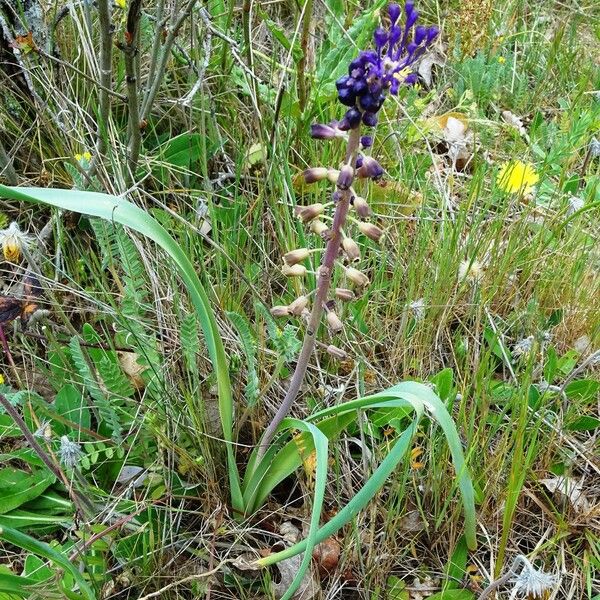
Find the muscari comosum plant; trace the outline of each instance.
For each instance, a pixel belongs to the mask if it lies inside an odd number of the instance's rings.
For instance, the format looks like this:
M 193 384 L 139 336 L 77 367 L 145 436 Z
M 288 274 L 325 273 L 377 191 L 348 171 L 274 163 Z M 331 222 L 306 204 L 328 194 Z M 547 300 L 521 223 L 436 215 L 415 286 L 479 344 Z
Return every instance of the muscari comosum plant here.
M 379 112 L 386 98 L 397 94 L 401 86 L 416 83 L 417 75 L 410 69 L 437 36 L 437 28 L 416 26 L 418 14 L 410 0 L 402 8 L 396 4 L 389 5 L 387 26 L 377 28 L 374 34 L 375 49 L 363 51 L 349 65 L 348 74 L 337 80 L 338 100 L 348 108 L 340 122 L 312 125 L 312 136 L 319 140 L 346 140 L 345 158 L 339 168 L 315 167 L 302 173 L 306 184 L 328 179 L 336 187 L 332 197 L 333 215 L 326 224 L 326 207 L 320 203 L 298 208 L 297 215 L 315 234 L 326 242 L 314 295 L 312 310 L 308 310 L 309 294 L 300 297 L 287 307 L 274 307 L 273 314 L 281 316 L 304 316 L 307 320 L 303 345 L 286 397 L 253 453 L 241 479 L 234 450 L 233 427 L 235 419 L 235 406 L 226 355 L 210 299 L 187 255 L 165 229 L 144 210 L 120 197 L 90 192 L 0 186 L 0 195 L 17 200 L 37 202 L 119 223 L 150 238 L 167 252 L 176 265 L 189 293 L 203 331 L 206 345 L 217 379 L 220 416 L 226 450 L 232 510 L 244 518 L 259 509 L 275 486 L 289 476 L 314 452 L 316 457 L 314 496 L 308 536 L 304 541 L 256 561 L 258 566 L 266 566 L 304 552 L 303 563 L 283 600 L 293 595 L 310 563 L 313 547 L 350 522 L 378 491 L 410 450 L 412 438 L 425 414 L 438 423 L 447 439 L 463 501 L 467 544 L 472 549 L 476 547 L 474 498 L 473 487 L 465 465 L 461 443 L 453 421 L 440 398 L 426 385 L 414 382 L 404 382 L 380 393 L 320 410 L 303 420 L 287 417 L 299 391 L 312 355 L 324 311 L 330 333 L 335 334 L 343 327 L 335 311 L 335 300 L 350 301 L 369 285 L 368 277 L 355 267 L 360 258 L 360 248 L 347 232 L 356 227 L 360 233 L 377 242 L 381 241 L 382 231 L 367 220 L 370 214 L 369 204 L 356 191 L 363 182 L 381 177 L 384 171 L 378 162 L 366 153 L 372 144 L 372 135 L 361 135 L 361 129 L 376 127 Z M 327 473 L 328 443 L 356 419 L 359 411 L 386 409 L 395 417 L 403 415 L 409 422 L 378 467 L 353 498 L 325 526 L 319 526 Z M 303 248 L 288 252 L 284 257 L 284 273 L 290 277 L 301 276 L 307 271 L 303 263 L 314 250 Z M 337 271 L 349 283 L 330 292 Z M 344 352 L 332 345 L 327 350 L 336 357 Z

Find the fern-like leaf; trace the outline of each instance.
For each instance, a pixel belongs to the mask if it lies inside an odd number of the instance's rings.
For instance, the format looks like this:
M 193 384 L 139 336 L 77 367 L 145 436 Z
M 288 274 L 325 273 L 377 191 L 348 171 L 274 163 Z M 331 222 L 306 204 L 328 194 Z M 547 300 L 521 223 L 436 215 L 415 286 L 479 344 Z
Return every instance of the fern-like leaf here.
M 236 329 L 242 345 L 246 360 L 247 374 L 247 383 L 245 387 L 245 395 L 248 406 L 252 406 L 258 401 L 259 387 L 259 380 L 256 368 L 256 342 L 246 319 L 241 315 L 235 312 L 227 312 L 227 316 Z
M 78 338 L 73 337 L 69 344 L 71 357 L 87 391 L 95 402 L 100 418 L 109 426 L 112 431 L 113 437 L 116 441 L 120 441 L 122 433 L 120 422 L 117 414 L 104 394 L 84 355 Z

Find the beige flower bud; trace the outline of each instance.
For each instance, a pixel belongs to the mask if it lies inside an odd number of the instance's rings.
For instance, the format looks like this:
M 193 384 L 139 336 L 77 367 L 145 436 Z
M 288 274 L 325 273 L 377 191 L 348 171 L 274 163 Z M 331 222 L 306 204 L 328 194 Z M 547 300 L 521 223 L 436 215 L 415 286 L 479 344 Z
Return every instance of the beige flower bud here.
M 288 265 L 288 266 L 292 266 L 303 261 L 310 256 L 310 251 L 306 248 L 301 248 L 286 253 L 283 257 L 284 263 Z
M 339 299 L 343 301 L 353 301 L 356 297 L 355 293 L 351 290 L 346 288 L 335 288 L 335 296 Z
M 332 334 L 336 334 L 343 330 L 343 323 L 334 311 L 328 311 L 326 317 L 327 323 L 330 330 Z
M 290 314 L 297 316 L 301 316 L 303 312 L 306 308 L 308 304 L 308 297 L 303 295 L 299 297 L 290 304 L 288 308 Z
M 280 305 L 276 305 L 278 306 L 273 306 L 270 310 L 271 315 L 275 317 L 281 317 L 289 315 L 289 308 L 286 306 Z
M 369 279 L 365 274 L 358 270 L 352 267 L 347 267 L 345 271 L 346 276 L 355 284 L 360 287 L 366 287 L 369 283 Z
M 329 170 L 328 168 L 327 178 L 331 183 L 335 184 L 337 183 L 340 172 L 340 171 L 336 169 L 330 168 Z
M 353 205 L 354 209 L 359 217 L 364 219 L 370 216 L 371 210 L 366 200 L 362 197 L 356 196 L 353 200 Z
M 345 237 L 342 242 L 342 246 L 345 253 L 349 260 L 350 261 L 355 263 L 360 261 L 360 251 L 358 245 L 350 237 Z
M 319 203 L 317 203 L 304 207 L 296 207 L 297 216 L 302 222 L 306 223 L 314 219 L 323 213 L 325 208 L 323 204 Z
M 307 271 L 306 267 L 300 264 L 290 265 L 285 264 L 282 268 L 282 273 L 287 277 L 302 277 L 306 275 Z
M 309 184 L 317 182 L 323 180 L 328 177 L 328 173 L 329 169 L 322 167 L 315 167 L 304 170 L 303 175 L 305 183 Z
M 372 223 L 360 222 L 358 225 L 359 230 L 366 236 L 372 240 L 378 243 L 380 242 L 384 234 L 384 232 L 378 227 Z
M 310 224 L 310 230 L 317 235 L 321 236 L 328 231 L 328 226 L 322 221 L 318 219 L 313 219 Z
M 345 351 L 333 345 L 329 345 L 328 347 L 327 345 L 326 351 L 333 357 L 338 360 L 343 360 L 347 359 L 348 355 Z

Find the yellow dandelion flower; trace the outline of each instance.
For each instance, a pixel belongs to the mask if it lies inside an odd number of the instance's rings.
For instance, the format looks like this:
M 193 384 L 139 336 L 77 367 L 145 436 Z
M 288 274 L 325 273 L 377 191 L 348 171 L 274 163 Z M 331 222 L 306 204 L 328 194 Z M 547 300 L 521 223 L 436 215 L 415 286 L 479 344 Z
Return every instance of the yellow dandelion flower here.
M 126 0 L 115 0 L 116 5 L 120 8 L 123 9 L 127 8 L 126 7 Z
M 5 383 L 5 379 L 3 375 L 1 373 L 0 376 L 0 385 L 3 385 Z
M 502 64 L 506 63 L 506 58 L 503 56 L 499 56 L 497 60 L 499 64 Z
M 521 161 L 511 161 L 504 164 L 498 174 L 496 182 L 499 188 L 508 193 L 521 193 L 526 194 L 531 192 L 534 186 L 539 180 L 539 176 L 535 171 L 532 165 Z
M 5 260 L 12 263 L 19 262 L 23 249 L 29 246 L 32 241 L 32 237 L 20 231 L 18 224 L 16 222 L 12 222 L 7 229 L 0 230 L 0 244 Z
M 78 153 L 74 155 L 75 160 L 79 162 L 83 159 L 83 155 Z

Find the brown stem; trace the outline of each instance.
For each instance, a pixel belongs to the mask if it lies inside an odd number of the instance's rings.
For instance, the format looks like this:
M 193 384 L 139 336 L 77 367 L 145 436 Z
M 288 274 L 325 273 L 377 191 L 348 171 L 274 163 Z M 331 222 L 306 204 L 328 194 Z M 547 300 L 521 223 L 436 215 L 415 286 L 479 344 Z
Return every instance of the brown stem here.
M 297 69 L 297 83 L 300 111 L 303 112 L 307 101 L 307 82 L 305 73 L 308 60 L 309 47 L 310 27 L 312 22 L 313 0 L 305 0 L 303 11 L 302 30 L 300 44 L 302 52 L 302 56 L 298 62 Z
M 342 232 L 350 205 L 351 193 L 348 189 L 341 193 L 337 204 L 330 235 L 319 272 L 315 299 L 298 361 L 286 395 L 275 416 L 264 432 L 258 454 L 258 459 L 262 458 L 268 446 L 272 440 L 281 422 L 289 412 L 297 396 L 306 373 L 311 355 L 315 346 L 316 336 L 323 312 L 323 307 L 329 292 L 335 261 L 338 256 L 342 238 Z M 351 130 L 346 152 L 345 162 L 354 168 L 360 140 L 360 127 Z
M 130 4 L 127 19 L 127 29 L 125 39 L 125 44 L 119 46 L 124 53 L 128 104 L 128 132 L 129 136 L 128 151 L 128 179 L 132 185 L 135 181 L 135 177 L 141 146 L 141 129 L 142 125 L 140 119 L 138 91 L 138 82 L 136 70 L 136 56 L 138 51 L 139 33 L 139 26 L 141 15 L 141 0 L 133 0 Z
M 96 147 L 96 152 L 92 159 L 92 163 L 88 171 L 88 175 L 95 174 L 101 161 L 101 157 L 106 148 L 105 136 L 110 116 L 110 95 L 109 91 L 112 87 L 112 35 L 111 12 L 111 4 L 109 0 L 98 0 L 98 11 L 100 30 L 100 39 L 99 70 L 100 68 L 99 78 L 101 86 L 99 92 L 99 102 Z

